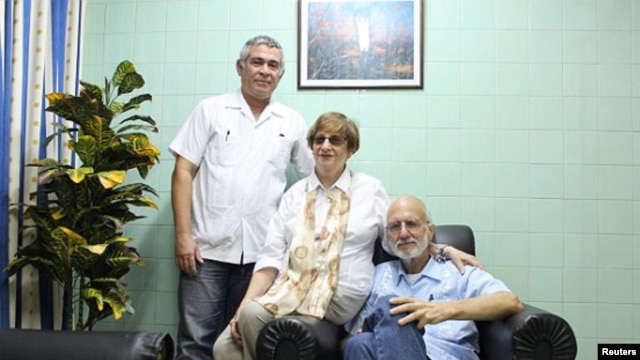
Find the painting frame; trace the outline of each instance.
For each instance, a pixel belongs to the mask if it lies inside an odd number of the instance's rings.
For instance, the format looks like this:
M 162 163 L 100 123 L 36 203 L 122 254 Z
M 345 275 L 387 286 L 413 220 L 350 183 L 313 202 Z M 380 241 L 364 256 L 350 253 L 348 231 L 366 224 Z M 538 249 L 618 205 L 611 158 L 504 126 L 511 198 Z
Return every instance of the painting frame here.
M 299 0 L 298 21 L 298 89 L 423 89 L 424 7 L 423 0 Z

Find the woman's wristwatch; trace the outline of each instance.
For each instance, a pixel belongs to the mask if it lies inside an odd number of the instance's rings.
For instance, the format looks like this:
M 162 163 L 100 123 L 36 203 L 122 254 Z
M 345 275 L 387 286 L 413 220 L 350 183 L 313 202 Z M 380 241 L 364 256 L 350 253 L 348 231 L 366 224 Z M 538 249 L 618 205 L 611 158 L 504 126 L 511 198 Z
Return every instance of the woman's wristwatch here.
M 434 259 L 439 263 L 443 263 L 447 260 L 449 260 L 449 259 L 444 253 L 444 249 L 445 249 L 451 245 L 445 244 L 435 244 L 436 246 L 436 250 L 434 254 L 433 255 Z

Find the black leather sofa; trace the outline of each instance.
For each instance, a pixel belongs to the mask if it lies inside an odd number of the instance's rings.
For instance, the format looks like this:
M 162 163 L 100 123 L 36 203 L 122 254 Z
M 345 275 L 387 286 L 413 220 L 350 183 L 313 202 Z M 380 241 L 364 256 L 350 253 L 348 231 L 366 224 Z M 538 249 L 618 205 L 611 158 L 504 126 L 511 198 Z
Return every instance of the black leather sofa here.
M 124 331 L 60 331 L 40 330 L 0 329 L 0 360 L 84 360 L 88 359 L 97 360 L 172 360 L 174 355 L 174 344 L 171 336 L 167 333 L 136 332 Z
M 480 335 L 480 358 L 490 360 L 524 359 L 537 360 L 572 360 L 576 358 L 577 350 L 576 338 L 570 326 L 562 317 L 536 307 L 525 304 L 525 311 L 498 321 L 476 322 Z M 338 342 L 345 334 L 343 330 L 327 321 L 308 316 L 287 316 L 275 320 L 267 324 L 260 333 L 257 344 L 258 360 L 292 360 L 341 359 Z M 472 229 L 464 225 L 438 225 L 434 242 L 452 245 L 461 250 L 475 255 L 475 241 Z M 378 243 L 374 257 L 374 263 L 390 260 L 391 256 L 385 253 Z

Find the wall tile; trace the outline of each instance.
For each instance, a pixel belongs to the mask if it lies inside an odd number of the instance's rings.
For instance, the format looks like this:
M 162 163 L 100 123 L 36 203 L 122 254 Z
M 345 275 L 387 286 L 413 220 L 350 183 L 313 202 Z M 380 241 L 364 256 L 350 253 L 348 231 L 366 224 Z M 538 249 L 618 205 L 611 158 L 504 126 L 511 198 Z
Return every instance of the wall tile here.
M 496 164 L 495 169 L 496 191 L 496 195 L 499 197 L 510 197 L 527 198 L 530 194 L 530 171 L 529 166 L 520 164 Z
M 564 32 L 564 37 L 563 60 L 567 63 L 580 63 L 584 64 L 597 62 L 598 58 L 598 39 L 596 31 L 573 31 L 569 30 Z
M 536 63 L 562 63 L 563 59 L 563 33 L 560 31 L 542 30 L 533 30 L 529 32 L 529 46 L 530 50 L 529 61 Z M 546 2 L 551 0 L 542 0 Z M 534 6 L 532 2 L 531 6 Z M 556 3 L 560 2 L 554 1 Z
M 433 127 L 458 128 L 461 124 L 461 111 L 462 113 L 461 98 L 458 96 L 428 96 L 426 111 L 427 109 L 428 126 Z M 404 107 L 408 111 L 412 109 L 414 105 L 410 106 L 399 106 L 400 108 Z M 478 115 L 475 111 L 473 115 L 478 116 Z
M 563 169 L 562 165 L 555 165 L 542 164 L 538 165 L 531 165 L 530 170 L 530 185 L 531 183 L 530 195 L 532 198 L 555 199 L 561 199 L 564 197 L 563 188 L 564 183 L 563 174 Z
M 564 159 L 563 156 L 564 149 L 563 144 L 563 133 L 556 131 L 530 131 L 530 138 L 531 146 L 530 159 L 531 163 L 562 164 Z
M 427 72 L 425 78 L 426 82 L 426 86 L 429 95 L 449 95 L 460 94 L 461 88 L 461 65 L 456 63 L 429 63 L 427 67 Z
M 564 121 L 566 129 L 575 130 L 593 130 L 598 128 L 599 99 L 595 97 L 564 97 Z
M 599 99 L 598 110 L 598 129 L 608 131 L 627 131 L 632 130 L 632 114 L 633 110 L 631 98 L 621 98 L 603 97 Z
M 496 110 L 495 109 L 495 102 L 494 98 L 489 96 L 475 97 L 466 96 L 461 98 L 461 122 L 463 126 L 471 128 L 493 128 L 495 125 Z M 637 108 L 640 109 L 640 104 Z
M 461 32 L 462 52 L 462 61 L 481 62 L 491 62 L 495 61 L 496 55 L 496 45 L 495 30 L 464 30 Z
M 427 134 L 426 150 L 427 150 L 426 156 L 429 161 L 446 161 L 459 162 L 461 158 L 461 133 L 459 130 L 441 129 L 430 129 Z
M 578 268 L 582 271 L 582 268 L 597 268 L 598 262 L 597 258 L 598 254 L 598 240 L 597 236 L 588 233 L 584 234 L 570 234 L 565 231 L 564 240 L 565 268 Z
M 563 294 L 565 302 L 593 303 L 598 302 L 598 272 L 596 269 L 582 268 L 565 268 L 563 275 Z M 565 303 L 565 315 L 567 304 Z M 595 329 L 590 330 L 593 331 L 595 335 Z
M 624 97 L 632 95 L 632 69 L 630 65 L 608 65 L 604 64 L 599 66 L 599 94 L 602 96 L 611 96 Z
M 173 32 L 167 32 L 165 36 L 166 48 L 164 55 L 165 62 L 170 63 L 191 63 L 195 61 L 196 47 L 196 33 L 191 31 L 177 31 Z
M 598 134 L 598 159 L 601 164 L 624 165 L 631 165 L 633 162 L 633 152 L 632 154 L 633 146 L 632 136 L 630 133 L 618 132 L 602 132 Z
M 500 130 L 496 132 L 496 161 L 500 163 L 528 163 L 530 159 L 530 137 L 528 131 L 516 130 L 510 130 L 502 131 Z
M 598 230 L 598 215 L 598 202 L 594 200 L 567 200 L 565 203 L 565 212 L 564 216 L 566 233 L 585 234 L 596 233 Z
M 606 337 L 622 339 L 631 339 L 633 332 L 633 325 L 632 321 L 633 311 L 633 306 L 625 304 L 598 304 L 598 335 L 601 339 Z
M 167 2 L 156 2 L 137 2 L 135 10 L 135 20 L 134 24 L 136 32 L 164 32 L 166 26 L 167 8 Z
M 493 198 L 485 197 L 476 197 L 462 196 L 462 208 L 461 219 L 462 223 L 467 224 L 472 227 L 476 231 L 491 231 L 495 230 L 495 201 Z M 487 245 L 476 243 L 478 248 L 476 253 L 479 254 L 479 249 L 481 246 L 485 249 Z M 464 172 L 463 174 L 463 189 L 464 187 Z M 481 258 L 483 262 L 490 260 L 485 260 Z M 493 254 L 493 250 L 491 250 L 491 254 Z
M 496 33 L 496 62 L 529 62 L 529 32 L 525 30 L 498 30 Z
M 432 30 L 427 33 L 426 56 L 427 61 L 433 61 L 437 62 L 442 61 L 455 62 L 461 60 L 461 41 L 460 39 L 461 35 L 459 30 Z
M 114 2 L 106 4 L 105 24 L 105 33 L 130 33 L 134 30 L 136 7 L 136 3 L 117 3 Z
M 597 0 L 564 0 L 563 4 L 564 26 L 565 30 L 591 30 L 597 28 Z
M 192 31 L 196 30 L 198 22 L 197 23 L 198 15 L 198 3 L 194 0 L 185 0 L 181 1 L 171 1 L 167 3 L 166 20 L 166 31 Z
M 529 123 L 529 128 L 533 130 L 537 129 L 556 130 L 563 130 L 564 126 L 563 112 L 564 108 L 562 97 L 534 97 L 530 98 L 529 115 L 530 125 Z
M 485 163 L 464 163 L 461 168 L 461 192 L 462 196 L 472 196 L 493 197 L 495 194 L 494 165 Z
M 495 0 L 462 0 L 463 10 L 463 15 L 462 22 L 463 28 L 472 29 L 494 29 L 495 25 Z
M 632 234 L 634 221 L 633 202 L 625 200 L 609 200 L 611 201 L 601 200 L 599 208 L 598 219 L 600 225 L 599 232 L 606 234 Z
M 530 18 L 529 22 L 532 29 L 562 29 L 563 23 L 563 10 L 561 1 L 553 0 L 538 0 L 529 2 L 529 14 Z
M 530 202 L 530 221 L 532 232 L 537 233 L 554 233 L 556 234 L 563 233 L 564 229 L 563 217 L 564 209 L 564 202 L 560 199 L 532 199 Z M 558 248 L 562 248 L 562 244 L 557 244 Z
M 462 0 L 430 0 L 424 4 L 428 4 L 426 12 L 427 19 L 426 19 L 430 29 L 459 29 L 462 21 Z
M 600 269 L 633 269 L 633 237 L 631 236 L 620 235 L 616 233 L 615 235 L 599 235 L 598 246 L 599 253 L 598 260 L 598 265 Z M 619 271 L 622 273 L 627 273 L 624 271 Z
M 628 166 L 601 166 L 598 171 L 599 185 L 598 195 L 600 199 L 610 199 L 623 200 L 632 199 L 633 195 L 633 175 L 632 168 Z
M 529 265 L 536 268 L 532 268 L 536 274 L 530 273 L 530 281 L 535 278 L 540 279 L 550 274 L 541 270 L 541 268 L 562 268 L 564 261 L 564 243 L 562 235 L 558 233 L 556 234 L 532 234 L 530 237 L 531 242 L 529 246 Z M 561 301 L 561 299 L 547 299 L 539 298 L 540 301 Z M 563 279 L 562 274 L 556 274 L 557 279 Z M 556 289 L 557 293 L 562 293 L 561 289 Z M 539 229 L 535 228 L 533 229 L 539 231 Z M 532 295 L 535 291 L 531 291 Z
M 530 231 L 528 201 L 521 199 L 496 199 L 496 230 L 501 231 L 517 233 L 526 233 Z M 518 237 L 523 240 L 529 238 L 528 234 L 524 234 Z M 524 242 L 519 245 L 523 247 Z M 528 246 L 524 245 L 525 249 Z M 522 263 L 523 266 L 526 263 Z
M 563 293 L 562 270 L 559 268 L 553 268 L 531 267 L 529 277 L 529 284 L 530 288 L 529 293 L 529 301 L 562 301 Z
M 526 64 L 502 64 L 498 63 L 496 66 L 496 93 L 499 95 L 503 95 L 524 96 L 529 95 L 530 89 L 529 66 Z
M 497 97 L 495 101 L 496 125 L 498 129 L 529 129 L 529 103 L 528 98 L 521 96 L 505 96 L 503 97 Z
M 495 131 L 491 130 L 470 130 L 462 132 L 462 162 L 493 162 L 495 159 Z
M 565 132 L 564 139 L 564 155 L 565 163 L 570 164 L 598 164 L 598 149 L 595 145 L 598 141 L 598 134 L 595 132 Z
M 564 315 L 571 326 L 577 338 L 578 337 L 591 337 L 595 338 L 597 336 L 598 320 L 597 314 L 598 316 L 597 306 L 593 303 L 589 304 L 587 303 L 565 303 L 563 316 Z M 580 358 L 583 358 L 581 353 L 589 353 L 588 348 L 579 346 L 578 351 Z M 591 349 L 597 349 L 597 346 L 593 346 Z M 592 360 L 596 360 L 595 356 Z
M 558 64 L 533 64 L 530 66 L 531 76 L 531 95 L 538 96 L 561 96 L 563 92 L 563 85 L 562 78 L 563 76 L 562 65 Z
M 495 10 L 496 28 L 501 29 L 527 29 L 529 24 L 529 1 L 525 0 L 495 0 Z
M 163 63 L 165 59 L 164 53 L 165 45 L 165 34 L 157 32 L 143 32 L 134 34 L 134 59 L 132 59 L 136 64 L 147 63 Z
M 631 30 L 632 4 L 631 0 L 614 0 L 610 1 L 598 1 L 597 6 L 598 20 L 597 24 L 599 29 L 604 30 Z
M 565 95 L 574 96 L 597 96 L 598 86 L 598 68 L 594 65 L 575 65 L 567 64 L 564 68 L 564 82 L 563 86 Z
M 491 95 L 495 94 L 496 83 L 495 78 L 495 65 L 488 63 L 468 63 L 463 65 L 462 74 L 462 95 Z
M 417 178 L 415 181 L 419 183 L 426 183 L 426 193 L 430 196 L 459 196 L 461 191 L 461 170 L 459 164 L 436 162 L 429 162 L 427 172 L 432 175 L 425 178 Z

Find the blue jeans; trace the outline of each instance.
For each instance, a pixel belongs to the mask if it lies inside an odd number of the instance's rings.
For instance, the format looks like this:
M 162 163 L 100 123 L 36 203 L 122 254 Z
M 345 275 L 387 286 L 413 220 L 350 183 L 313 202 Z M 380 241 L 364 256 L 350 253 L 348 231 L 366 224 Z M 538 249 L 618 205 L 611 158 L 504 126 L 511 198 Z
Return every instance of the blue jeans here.
M 390 315 L 391 306 L 388 300 L 395 296 L 384 296 L 377 300 L 370 315 L 366 318 L 361 332 L 347 341 L 344 353 L 344 360 L 393 360 L 397 359 L 410 360 L 427 360 L 426 347 L 423 338 L 423 331 L 417 329 L 414 324 L 408 324 L 400 327 L 396 322 L 407 314 Z
M 179 304 L 179 322 L 176 359 L 198 360 L 203 359 L 213 359 L 212 349 L 214 342 L 233 316 L 246 292 L 252 275 L 254 264 L 237 265 L 208 260 L 201 264 L 197 264 L 198 274 L 193 277 L 181 272 L 179 280 L 178 300 Z

